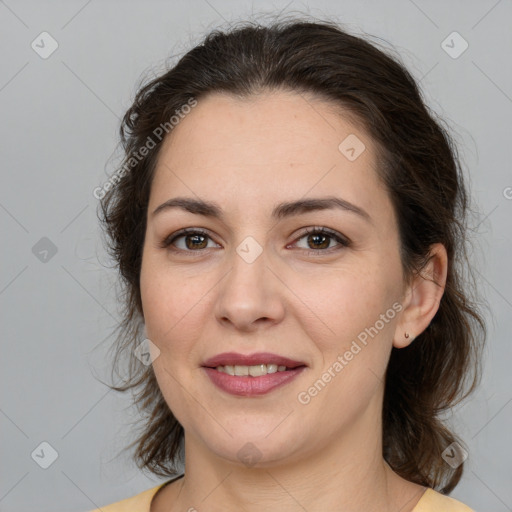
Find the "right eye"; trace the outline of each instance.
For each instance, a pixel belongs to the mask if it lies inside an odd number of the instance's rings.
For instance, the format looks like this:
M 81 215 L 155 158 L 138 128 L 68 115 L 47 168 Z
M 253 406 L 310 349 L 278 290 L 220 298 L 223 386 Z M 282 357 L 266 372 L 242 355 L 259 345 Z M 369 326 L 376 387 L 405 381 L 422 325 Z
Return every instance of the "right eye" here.
M 213 241 L 207 233 L 207 232 L 201 229 L 193 228 L 186 228 L 168 236 L 160 242 L 160 247 L 169 249 L 176 252 L 183 252 L 187 253 L 194 252 L 200 252 L 208 248 L 204 244 L 209 239 Z M 176 248 L 175 244 L 178 239 L 182 239 L 186 242 L 184 246 Z

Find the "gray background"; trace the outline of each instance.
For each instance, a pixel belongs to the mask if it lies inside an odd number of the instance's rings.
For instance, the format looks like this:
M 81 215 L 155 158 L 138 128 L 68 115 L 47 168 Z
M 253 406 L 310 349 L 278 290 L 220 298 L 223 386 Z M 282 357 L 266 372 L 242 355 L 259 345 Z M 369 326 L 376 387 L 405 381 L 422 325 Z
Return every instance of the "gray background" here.
M 115 457 L 130 440 L 130 422 L 136 418 L 127 400 L 110 391 L 93 377 L 108 378 L 107 347 L 119 316 L 115 296 L 115 272 L 104 268 L 109 262 L 103 250 L 96 217 L 97 201 L 91 192 L 114 171 L 119 119 L 129 106 L 142 73 L 152 68 L 159 70 L 169 56 L 180 54 L 199 41 L 206 30 L 262 12 L 308 12 L 317 17 L 333 16 L 353 32 L 374 34 L 392 43 L 422 87 L 430 106 L 445 118 L 456 134 L 478 212 L 474 220 L 479 287 L 490 306 L 489 335 L 483 383 L 471 400 L 455 409 L 452 422 L 470 448 L 466 472 L 452 496 L 483 512 L 512 511 L 510 428 L 512 423 L 511 350 L 512 278 L 507 262 L 511 252 L 512 177 L 510 159 L 512 100 L 511 35 L 512 5 L 511 0 L 459 1 L 396 0 L 387 2 L 351 0 L 315 1 L 314 7 L 299 1 L 286 2 L 207 0 L 180 2 L 86 1 L 46 2 L 6 0 L 0 3 L 0 38 L 2 47 L 0 75 L 2 182 L 0 202 L 3 253 L 0 274 L 0 303 L 2 335 L 0 427 L 2 434 L 0 511 L 85 511 L 135 494 L 162 481 L 142 475 L 126 455 Z M 45 60 L 30 45 L 44 30 L 50 33 L 60 46 Z M 451 57 L 440 44 L 455 30 L 470 44 L 459 58 Z M 30 455 L 46 440 L 59 456 L 46 470 L 41 468 Z M 48 238 L 58 251 L 43 253 L 49 244 Z M 454 51 L 461 48 L 461 40 L 454 41 Z

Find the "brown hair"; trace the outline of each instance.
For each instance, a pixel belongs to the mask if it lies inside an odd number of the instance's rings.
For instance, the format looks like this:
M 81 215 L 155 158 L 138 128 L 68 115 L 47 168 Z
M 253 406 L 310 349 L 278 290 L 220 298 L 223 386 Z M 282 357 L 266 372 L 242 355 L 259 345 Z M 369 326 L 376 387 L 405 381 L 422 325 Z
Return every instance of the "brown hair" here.
M 473 392 L 480 379 L 480 353 L 486 337 L 486 327 L 475 301 L 470 299 L 474 286 L 466 250 L 468 197 L 456 148 L 440 119 L 425 105 L 416 82 L 397 57 L 392 58 L 388 51 L 348 33 L 333 21 L 301 20 L 278 20 L 267 26 L 250 22 L 226 31 L 214 30 L 169 69 L 140 88 L 120 127 L 125 165 L 150 138 L 155 139 L 155 129 L 165 123 L 192 98 L 200 101 L 207 93 L 224 92 L 243 98 L 262 92 L 280 89 L 311 93 L 341 107 L 370 134 L 378 149 L 379 173 L 389 192 L 397 216 L 404 276 L 408 279 L 423 268 L 428 259 L 431 244 L 441 242 L 449 254 L 447 282 L 438 310 L 429 327 L 406 348 L 392 350 L 386 377 L 383 410 L 383 456 L 394 471 L 407 480 L 448 493 L 456 486 L 462 475 L 463 464 L 454 469 L 441 458 L 442 451 L 455 440 L 464 445 L 438 417 Z M 130 163 L 131 169 L 101 197 L 101 221 L 109 238 L 108 245 L 122 276 L 124 315 L 118 334 L 113 369 L 124 352 L 129 357 L 128 378 L 123 386 L 109 386 L 118 391 L 139 389 L 134 402 L 144 415 L 142 433 L 129 447 L 137 445 L 134 458 L 138 466 L 160 476 L 176 475 L 177 461 L 182 455 L 183 429 L 168 407 L 161 393 L 151 365 L 145 366 L 132 353 L 142 339 L 143 320 L 139 278 L 150 188 L 161 141 L 156 141 L 156 146 L 144 158 Z

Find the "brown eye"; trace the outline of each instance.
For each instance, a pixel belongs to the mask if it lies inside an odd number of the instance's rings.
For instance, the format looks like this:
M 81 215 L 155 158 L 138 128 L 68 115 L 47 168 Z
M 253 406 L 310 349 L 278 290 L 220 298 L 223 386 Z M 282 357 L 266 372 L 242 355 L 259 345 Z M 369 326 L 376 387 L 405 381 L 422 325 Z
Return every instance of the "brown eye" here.
M 350 246 L 350 240 L 339 233 L 325 228 L 320 227 L 316 228 L 311 228 L 305 231 L 298 240 L 306 239 L 307 247 L 302 248 L 309 254 L 320 255 L 326 252 L 330 253 L 339 249 Z M 186 254 L 199 253 L 208 249 L 208 240 L 213 241 L 206 231 L 188 228 L 179 231 L 165 238 L 159 245 L 163 248 L 168 248 L 173 251 Z M 184 240 L 184 244 L 180 247 L 176 242 L 182 239 Z M 337 246 L 332 244 L 333 241 L 337 243 Z
M 184 238 L 186 247 L 189 249 L 202 249 L 206 248 L 204 241 L 208 238 L 201 234 L 196 234 L 194 235 L 190 234 L 185 235 L 180 236 L 182 237 L 177 237 L 177 239 Z
M 165 238 L 160 245 L 163 248 L 170 248 L 173 250 L 184 252 L 198 252 L 207 249 L 208 240 L 212 240 L 207 233 L 201 230 L 195 229 L 184 229 Z M 179 239 L 184 239 L 184 244 L 180 247 L 175 244 Z
M 298 240 L 306 239 L 307 247 L 303 248 L 310 253 L 314 253 L 331 252 L 331 249 L 336 250 L 350 245 L 350 241 L 345 237 L 338 233 L 327 229 L 319 227 L 306 230 Z M 331 245 L 332 240 L 338 243 L 338 247 Z
M 325 249 L 329 248 L 330 242 L 333 239 L 327 235 L 321 234 L 315 233 L 317 234 L 313 234 L 307 235 L 308 244 L 310 241 L 313 245 L 313 247 L 311 248 L 318 249 Z

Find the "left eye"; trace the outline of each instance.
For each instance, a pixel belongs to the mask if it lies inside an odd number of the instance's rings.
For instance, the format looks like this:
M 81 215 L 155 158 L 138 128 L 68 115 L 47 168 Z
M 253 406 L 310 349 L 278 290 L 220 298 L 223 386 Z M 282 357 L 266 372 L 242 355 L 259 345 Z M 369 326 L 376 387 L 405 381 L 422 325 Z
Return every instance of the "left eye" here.
M 333 248 L 329 246 L 331 241 L 333 240 L 343 247 L 347 247 L 351 244 L 347 238 L 336 232 L 328 230 L 324 228 L 314 228 L 306 231 L 298 240 L 305 238 L 309 247 L 305 249 L 308 250 L 312 247 L 314 250 L 308 252 L 321 252 Z

